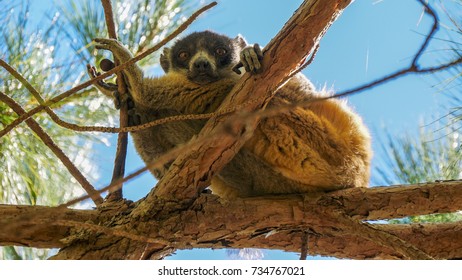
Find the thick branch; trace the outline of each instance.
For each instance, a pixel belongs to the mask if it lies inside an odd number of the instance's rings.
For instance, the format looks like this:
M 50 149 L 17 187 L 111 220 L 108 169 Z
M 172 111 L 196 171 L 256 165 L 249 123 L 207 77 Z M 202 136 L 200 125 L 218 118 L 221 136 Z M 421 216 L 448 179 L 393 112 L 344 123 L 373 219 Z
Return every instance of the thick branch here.
M 421 248 L 429 255 L 436 259 L 452 259 L 461 258 L 462 254 L 462 244 L 461 239 L 462 223 L 435 224 L 393 225 L 377 225 L 376 228 L 387 233 L 398 236 L 403 240 L 416 247 Z M 376 246 L 376 243 L 357 236 L 346 235 L 341 237 L 315 234 L 310 234 L 308 240 L 309 255 L 320 255 L 341 258 L 358 259 L 362 260 L 367 259 L 401 259 L 401 257 L 391 250 L 385 247 Z M 261 248 L 282 250 L 290 252 L 298 252 L 302 243 L 303 232 L 286 231 L 266 237 L 263 235 L 257 237 L 253 237 L 236 236 L 228 246 L 235 248 L 251 248 L 258 244 Z M 218 240 L 223 242 L 201 244 L 203 248 L 227 248 L 221 244 L 226 243 L 222 240 Z
M 387 219 L 400 218 L 408 216 L 442 213 L 456 212 L 462 209 L 462 181 L 447 181 L 410 185 L 400 185 L 388 187 L 375 187 L 366 189 L 358 188 L 339 191 L 329 194 L 320 199 L 320 204 L 325 205 L 336 205 L 335 208 L 343 208 L 346 214 L 357 219 L 368 220 Z
M 347 258 L 403 258 L 403 256 L 382 245 L 347 231 L 345 225 L 330 218 L 330 213 L 341 210 L 358 219 L 370 219 L 374 217 L 398 218 L 407 215 L 418 215 L 432 213 L 454 212 L 462 208 L 462 181 L 392 187 L 381 187 L 366 189 L 362 191 L 345 191 L 326 194 L 305 196 L 297 195 L 247 198 L 247 199 L 225 202 L 212 195 L 202 195 L 188 210 L 174 212 L 168 217 L 146 221 L 132 220 L 128 214 L 117 216 L 112 212 L 91 210 L 87 211 L 35 206 L 0 206 L 1 228 L 0 245 L 22 244 L 37 247 L 62 247 L 61 240 L 69 235 L 69 228 L 82 228 L 93 233 L 99 233 L 95 241 L 101 242 L 102 235 L 109 243 L 120 242 L 129 243 L 134 251 L 139 250 L 137 256 L 141 255 L 146 245 L 154 240 L 165 240 L 159 243 L 180 249 L 193 248 L 242 248 L 247 247 L 277 249 L 296 252 L 300 250 L 302 232 L 309 232 L 309 254 L 319 254 Z M 462 232 L 460 223 L 444 224 L 402 225 L 373 225 L 378 229 L 395 236 L 436 258 L 454 258 L 462 256 Z M 86 227 L 76 224 L 61 222 L 67 220 L 74 222 L 88 222 L 109 228 L 104 231 L 97 227 Z M 96 258 L 97 251 L 90 251 L 92 255 L 82 255 Z M 359 213 L 352 207 L 353 203 L 359 209 Z M 112 257 L 124 258 L 121 254 Z M 59 227 L 53 221 L 60 221 Z M 115 208 L 116 213 L 123 210 Z M 130 211 L 124 207 L 123 212 Z M 43 222 L 46 216 L 48 222 Z
M 82 222 L 91 221 L 96 221 L 98 212 L 93 210 L 84 210 L 70 209 L 59 207 L 36 206 L 4 205 L 0 205 L 0 217 L 2 217 L 0 224 L 0 246 L 15 245 L 39 248 L 59 248 L 63 246 L 62 240 L 70 235 L 70 226 L 56 226 L 49 223 L 35 221 L 47 218 L 51 220 L 62 220 Z

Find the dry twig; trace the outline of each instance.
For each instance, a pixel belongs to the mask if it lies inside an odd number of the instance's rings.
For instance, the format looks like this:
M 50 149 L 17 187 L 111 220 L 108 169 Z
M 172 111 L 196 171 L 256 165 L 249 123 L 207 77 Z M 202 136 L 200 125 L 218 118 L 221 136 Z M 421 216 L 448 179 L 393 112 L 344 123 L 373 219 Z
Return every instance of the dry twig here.
M 74 87 L 70 90 L 66 91 L 59 95 L 32 109 L 19 117 L 0 131 L 0 138 L 5 135 L 15 127 L 32 116 L 42 111 L 47 107 L 59 102 L 77 92 L 83 89 L 120 71 L 126 67 L 140 60 L 158 50 L 174 38 L 183 31 L 202 13 L 216 5 L 216 1 L 209 4 L 203 7 L 194 13 L 173 32 L 167 36 L 157 44 L 139 55 L 122 64 L 115 67 L 109 71 L 98 76 Z
M 111 184 L 124 177 L 128 142 L 128 132 L 119 132 L 118 137 L 116 153 L 114 162 L 113 175 L 112 174 Z M 129 94 L 126 86 L 124 77 L 122 72 L 117 72 L 117 80 L 118 92 L 121 98 L 121 103 L 119 119 L 121 128 L 128 127 L 128 105 L 125 96 Z M 116 40 L 117 38 L 113 16 L 112 5 L 110 0 L 101 0 L 104 11 L 109 37 Z M 113 191 L 110 190 L 107 199 L 110 200 L 119 200 L 123 198 L 122 185 Z M 115 57 L 114 62 L 116 66 L 120 63 Z
M 43 142 L 60 160 L 70 173 L 81 185 L 88 194 L 88 198 L 89 196 L 97 206 L 101 204 L 103 200 L 99 193 L 91 184 L 72 162 L 67 156 L 56 144 L 52 139 L 42 128 L 35 120 L 31 119 L 27 119 L 26 123 L 40 138 Z M 26 113 L 24 109 L 17 103 L 13 99 L 9 97 L 4 93 L 0 92 L 0 100 L 6 104 L 11 108 L 20 116 Z

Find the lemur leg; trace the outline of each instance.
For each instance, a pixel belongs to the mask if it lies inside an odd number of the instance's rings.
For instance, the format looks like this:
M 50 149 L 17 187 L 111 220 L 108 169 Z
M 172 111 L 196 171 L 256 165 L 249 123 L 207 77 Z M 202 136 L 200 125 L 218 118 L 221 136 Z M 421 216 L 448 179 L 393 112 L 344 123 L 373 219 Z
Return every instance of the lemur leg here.
M 121 63 L 124 63 L 133 58 L 133 55 L 123 46 L 115 39 L 97 38 L 95 40 L 95 49 L 103 49 L 111 51 L 116 59 Z M 141 69 L 135 63 L 126 67 L 123 71 L 123 73 L 127 80 L 129 89 L 131 94 L 134 95 L 141 96 L 143 91 L 142 90 L 143 73 Z
M 212 191 L 212 193 L 219 196 L 223 198 L 231 199 L 232 198 L 236 198 L 241 196 L 238 189 L 234 187 L 227 184 L 227 183 L 217 176 L 216 176 L 212 178 L 210 187 Z
M 103 79 L 94 84 L 102 93 L 113 98 L 114 105 L 116 109 L 120 109 L 122 101 L 119 93 L 117 90 L 117 85 L 112 83 L 106 83 Z M 128 126 L 135 126 L 141 124 L 141 118 L 139 114 L 135 109 L 134 103 L 131 97 L 127 95 L 127 101 L 129 111 L 128 112 L 129 116 L 128 121 Z M 101 73 L 97 71 L 94 66 L 87 65 L 87 71 L 91 79 L 101 75 Z

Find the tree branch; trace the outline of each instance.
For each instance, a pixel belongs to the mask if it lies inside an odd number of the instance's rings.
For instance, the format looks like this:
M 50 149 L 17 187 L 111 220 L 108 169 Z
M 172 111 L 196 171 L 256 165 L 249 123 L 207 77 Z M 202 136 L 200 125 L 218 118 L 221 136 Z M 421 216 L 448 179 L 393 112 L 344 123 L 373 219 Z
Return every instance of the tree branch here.
M 99 193 L 91 184 L 86 178 L 78 169 L 61 149 L 57 145 L 53 140 L 41 127 L 35 120 L 31 119 L 27 119 L 26 123 L 36 134 L 42 141 L 58 158 L 63 164 L 69 172 L 79 183 L 93 201 L 97 206 L 101 204 L 103 200 Z M 19 117 L 26 113 L 24 109 L 17 103 L 11 98 L 2 92 L 0 92 L 0 100 L 9 106 Z
M 61 207 L 57 207 L 20 205 L 4 205 L 0 204 L 0 215 L 2 218 L 0 222 L 1 229 L 0 234 L 0 246 L 16 245 L 39 248 L 59 248 L 64 246 L 62 240 L 70 235 L 70 226 L 54 226 L 47 223 L 39 224 L 34 222 L 35 219 L 39 219 L 45 217 L 51 217 L 62 220 L 83 222 L 88 221 L 96 221 L 99 213 L 95 210 L 87 210 L 69 209 Z
M 111 183 L 112 184 L 120 179 L 124 177 L 128 142 L 128 132 L 119 132 L 118 137 L 117 146 Z M 116 73 L 117 79 L 118 93 L 120 94 L 121 104 L 119 117 L 120 127 L 128 127 L 128 104 L 125 97 L 129 94 L 127 88 L 124 77 L 122 72 Z M 101 0 L 104 11 L 105 18 L 109 36 L 108 38 L 117 39 L 117 36 L 113 16 L 112 5 L 110 0 Z M 122 187 L 122 183 L 115 188 L 109 190 L 108 200 L 119 200 L 123 198 Z M 115 67 L 120 64 L 118 60 L 114 58 Z
M 337 191 L 323 197 L 319 203 L 323 205 L 337 205 L 334 207 L 344 209 L 346 214 L 356 219 L 367 220 L 372 220 L 402 218 L 407 216 L 433 214 L 438 213 L 449 213 L 459 211 L 462 207 L 462 181 L 446 181 L 442 182 L 425 183 L 412 185 L 399 185 L 387 187 L 374 187 L 366 189 L 358 188 Z
M 148 221 L 134 220 L 128 215 L 130 207 L 94 210 L 74 210 L 57 207 L 0 205 L 0 229 L 0 245 L 20 244 L 37 247 L 62 247 L 66 245 L 61 240 L 72 239 L 70 228 L 75 232 L 80 229 L 99 233 L 94 240 L 100 248 L 105 242 L 112 243 L 116 240 L 129 239 L 134 249 L 145 250 L 146 242 L 156 242 L 160 245 L 179 249 L 200 248 L 236 248 L 255 247 L 299 252 L 302 242 L 302 235 L 309 232 L 309 255 L 321 254 L 345 258 L 365 259 L 376 258 L 396 258 L 403 259 L 403 255 L 367 237 L 353 234 L 343 223 L 323 214 L 347 209 L 348 215 L 359 220 L 369 220 L 373 216 L 397 218 L 407 215 L 419 215 L 433 213 L 453 212 L 462 208 L 462 180 L 424 184 L 364 189 L 360 192 L 337 191 L 332 193 L 307 196 L 300 195 L 257 197 L 225 202 L 213 195 L 201 195 L 188 210 L 173 212 L 169 217 L 152 219 Z M 462 222 L 441 224 L 383 225 L 368 225 L 376 230 L 392 235 L 436 258 L 442 259 L 462 257 Z M 43 223 L 45 217 L 52 217 L 60 223 L 56 226 L 52 220 Z M 354 204 L 364 214 L 359 214 L 349 207 Z M 333 200 L 343 202 L 330 204 Z M 86 226 L 81 223 L 91 224 Z

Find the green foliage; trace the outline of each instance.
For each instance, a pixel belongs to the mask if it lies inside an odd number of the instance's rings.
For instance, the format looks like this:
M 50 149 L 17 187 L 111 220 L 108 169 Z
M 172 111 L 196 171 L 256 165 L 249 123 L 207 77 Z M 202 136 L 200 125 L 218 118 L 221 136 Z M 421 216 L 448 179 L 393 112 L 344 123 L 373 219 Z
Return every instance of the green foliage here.
M 125 44 L 135 55 L 154 45 L 164 38 L 172 30 L 172 26 L 176 26 L 184 20 L 181 13 L 186 5 L 185 0 L 165 0 L 149 1 L 145 0 L 131 1 L 116 0 L 112 2 L 115 18 L 118 40 Z M 82 2 L 69 1 L 64 4 L 57 3 L 59 13 L 62 14 L 62 19 L 65 35 L 74 51 L 84 63 L 93 63 L 95 56 L 98 65 L 102 57 L 101 53 L 96 52 L 92 44 L 93 38 L 100 37 L 107 37 L 106 25 L 104 19 L 104 14 L 99 1 L 87 1 Z M 140 61 L 138 65 L 145 66 L 151 66 L 158 63 L 158 56 L 154 55 L 146 58 Z M 87 52 L 82 50 L 83 47 L 87 48 Z
M 460 132 L 461 128 L 460 123 L 462 119 L 462 100 L 461 93 L 462 69 L 459 65 L 458 67 L 453 67 L 448 70 L 449 77 L 442 78 L 439 87 L 444 94 L 450 98 L 449 107 L 450 105 L 449 113 L 445 117 L 447 121 L 446 125 L 453 126 Z M 449 3 L 454 5 L 446 8 L 442 5 L 443 10 L 445 14 L 445 18 L 448 20 L 448 24 L 444 25 L 449 37 L 447 41 L 449 45 L 449 53 L 448 58 L 454 60 L 462 57 L 461 38 L 462 40 L 462 1 L 459 0 Z
M 41 94 L 44 100 L 55 96 L 87 79 L 86 68 L 87 63 L 95 64 L 95 55 L 100 60 L 91 43 L 94 37 L 107 37 L 103 10 L 99 1 L 60 1 L 50 6 L 49 12 L 38 21 L 36 12 L 32 18 L 31 12 L 36 10 L 36 5 L 43 5 L 43 1 L 23 2 L 8 0 L 0 0 L 0 51 L 2 58 L 26 78 Z M 56 205 L 83 194 L 83 190 L 54 155 L 28 127 L 23 123 L 0 139 L 0 203 L 39 205 Z M 141 50 L 159 41 L 176 26 L 181 19 L 180 13 L 184 12 L 184 0 L 132 1 L 112 1 L 120 40 L 129 44 L 132 50 Z M 43 112 L 33 117 L 90 180 L 96 178 L 98 170 L 92 162 L 95 152 L 92 148 L 96 142 L 107 142 L 106 136 L 98 133 L 77 133 L 57 125 Z M 63 120 L 83 125 L 115 125 L 117 113 L 113 108 L 112 102 L 91 87 L 52 107 Z M 39 104 L 22 84 L 3 69 L 0 69 L 0 91 L 15 99 L 26 111 Z M 47 258 L 47 251 L 25 248 L 5 247 L 0 253 L 0 258 L 12 259 L 29 258 Z M 0 130 L 18 117 L 6 104 L 0 103 Z M 152 65 L 158 62 L 155 57 L 144 59 L 143 63 Z
M 462 168 L 460 154 L 460 134 L 455 131 L 448 132 L 442 136 L 439 136 L 432 131 L 427 131 L 422 128 L 417 136 L 409 134 L 402 136 L 392 136 L 388 133 L 388 142 L 382 145 L 381 160 L 385 163 L 376 170 L 379 175 L 379 182 L 389 185 L 400 183 L 414 184 L 439 180 L 450 180 L 460 178 Z
M 460 82 L 462 77 L 462 72 L 460 66 L 450 68 L 447 72 L 435 77 L 440 80 L 439 90 L 449 97 L 448 108 L 443 108 L 448 114 L 432 122 L 432 126 L 422 126 L 418 135 L 414 135 L 409 133 L 399 136 L 388 134 L 388 138 L 382 146 L 379 153 L 382 164 L 376 169 L 378 176 L 377 183 L 389 185 L 396 184 L 414 184 L 442 180 L 460 179 L 462 175 L 462 137 L 461 133 L 462 103 Z M 458 0 L 450 3 L 446 2 L 444 4 L 454 5 L 450 9 L 446 9 L 442 2 L 440 7 L 445 13 L 441 23 L 448 33 L 450 40 L 445 40 L 450 47 L 445 52 L 448 61 L 460 58 L 462 54 L 461 45 L 462 29 L 460 13 L 462 5 L 462 1 Z M 390 221 L 394 223 L 431 223 L 452 222 L 462 220 L 462 212 L 456 213 L 425 215 Z
M 460 179 L 462 174 L 461 149 L 461 135 L 456 131 L 450 131 L 442 136 L 437 136 L 433 130 L 429 132 L 422 129 L 417 137 L 410 134 L 393 138 L 389 133 L 387 145 L 382 145 L 381 158 L 383 164 L 376 169 L 380 182 L 387 185 L 400 184 L 413 184 L 443 180 L 447 180 Z M 439 214 L 416 216 L 390 221 L 392 223 L 432 223 L 453 222 L 462 220 L 462 211 L 457 213 Z
M 7 135 L 1 138 L 0 157 L 0 168 L 5 171 L 0 173 L 0 203 L 56 205 L 63 202 L 71 197 L 82 194 L 81 188 L 71 177 L 63 166 L 40 140 L 25 124 L 22 124 Z M 40 30 L 31 30 L 29 22 L 29 4 L 21 4 L 8 11 L 4 11 L 5 24 L 0 27 L 0 33 L 5 43 L 1 45 L 0 52 L 4 54 L 6 61 L 20 73 L 46 98 L 53 96 L 64 90 L 71 83 L 75 83 L 79 80 L 69 71 L 70 65 L 59 58 L 58 53 L 62 46 L 56 38 L 59 37 L 59 31 L 52 25 L 44 31 Z M 72 131 L 61 128 L 49 120 L 46 115 L 41 114 L 34 118 L 53 138 L 60 147 L 64 148 L 74 161 L 80 155 L 90 153 L 91 146 L 82 147 L 78 145 L 81 140 Z M 0 72 L 2 92 L 13 98 L 27 111 L 39 104 L 21 83 L 4 70 Z M 97 97 L 90 100 L 81 100 L 80 104 L 72 106 L 72 115 L 80 115 L 94 121 L 102 114 L 94 114 L 89 108 L 94 99 L 103 99 Z M 0 119 L 1 129 L 18 116 L 2 102 L 0 109 L 2 113 Z M 110 113 L 108 109 L 103 115 L 105 119 Z
M 460 213 L 448 213 L 444 214 L 437 214 L 425 215 L 419 216 L 407 217 L 403 219 L 393 220 L 390 222 L 393 224 L 399 224 L 420 223 L 440 223 L 453 222 L 462 221 L 462 214 Z
M 21 248 L 10 246 L 6 246 L 8 247 L 3 247 L 3 250 L 0 250 L 0 259 L 5 260 L 14 260 L 37 259 L 42 259 L 40 260 L 46 259 L 51 255 L 53 255 L 49 253 L 57 250 L 47 250 L 31 248 Z

